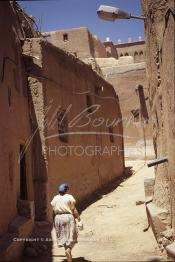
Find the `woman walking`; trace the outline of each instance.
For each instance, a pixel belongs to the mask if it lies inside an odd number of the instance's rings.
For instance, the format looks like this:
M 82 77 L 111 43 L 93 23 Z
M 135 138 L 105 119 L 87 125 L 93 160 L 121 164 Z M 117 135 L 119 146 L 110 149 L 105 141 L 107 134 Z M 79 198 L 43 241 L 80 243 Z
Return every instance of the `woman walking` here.
M 51 202 L 52 208 L 53 206 L 54 224 L 56 230 L 57 242 L 57 243 L 59 247 L 63 247 L 65 248 L 65 252 L 67 259 L 68 262 L 72 262 L 72 256 L 71 251 L 73 247 L 77 241 L 77 234 L 76 219 L 78 222 L 78 226 L 82 229 L 83 226 L 78 212 L 75 206 L 76 201 L 72 195 L 65 193 L 69 190 L 70 186 L 67 184 L 61 184 L 58 188 L 59 194 L 55 196 Z

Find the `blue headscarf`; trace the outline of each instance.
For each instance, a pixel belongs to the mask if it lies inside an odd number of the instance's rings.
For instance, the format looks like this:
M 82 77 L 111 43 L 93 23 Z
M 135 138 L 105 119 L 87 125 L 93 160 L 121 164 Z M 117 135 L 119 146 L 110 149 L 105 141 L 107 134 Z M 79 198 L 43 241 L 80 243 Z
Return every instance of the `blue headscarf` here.
M 65 183 L 60 185 L 59 184 L 58 190 L 60 193 L 64 193 L 70 188 L 69 184 Z

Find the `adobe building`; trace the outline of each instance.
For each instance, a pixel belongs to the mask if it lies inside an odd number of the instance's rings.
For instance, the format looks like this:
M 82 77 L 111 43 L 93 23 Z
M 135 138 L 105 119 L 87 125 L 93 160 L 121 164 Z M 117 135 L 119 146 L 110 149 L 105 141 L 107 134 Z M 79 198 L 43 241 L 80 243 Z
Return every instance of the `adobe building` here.
M 84 59 L 91 57 L 107 57 L 106 51 L 104 46 L 102 42 L 95 36 L 92 35 L 86 27 L 81 27 L 79 28 L 67 29 L 63 30 L 47 32 L 41 34 L 46 38 L 46 39 L 54 45 L 70 53 L 83 60 Z
M 126 159 L 150 159 L 154 158 L 154 154 L 152 142 L 152 134 L 151 125 L 149 121 L 150 115 L 147 85 L 145 67 L 145 62 L 139 63 L 133 63 L 133 58 L 130 56 L 119 58 L 118 63 L 122 62 L 121 65 L 118 64 L 110 58 L 111 62 L 107 64 L 105 60 L 97 62 L 101 65 L 101 69 L 105 77 L 105 79 L 111 83 L 115 88 L 118 94 L 120 102 L 122 115 L 123 119 L 124 137 L 125 149 L 125 155 Z M 145 111 L 146 110 L 148 115 L 145 119 L 143 116 L 142 107 L 143 101 L 140 100 L 138 89 L 139 85 L 143 86 L 144 98 L 146 105 Z
M 125 159 L 150 159 L 154 158 L 154 153 L 152 139 L 152 130 L 150 122 L 151 121 L 150 112 L 150 107 L 148 97 L 149 96 L 146 77 L 145 58 L 145 41 L 141 41 L 128 43 L 113 44 L 110 40 L 104 42 L 107 52 L 108 58 L 95 58 L 96 62 L 100 68 L 105 79 L 113 85 L 119 97 L 123 121 L 125 151 Z M 142 86 L 144 99 L 140 99 L 140 95 L 138 90 L 138 86 Z M 146 118 L 144 116 L 146 112 Z
M 72 29 L 68 29 L 43 33 L 42 35 L 48 39 L 54 45 L 63 49 L 78 57 L 86 63 L 91 65 L 94 70 L 102 77 L 113 85 L 119 98 L 122 113 L 124 133 L 125 153 L 125 157 L 129 159 L 150 159 L 154 158 L 154 153 L 152 141 L 152 130 L 151 125 L 149 122 L 149 111 L 148 90 L 146 78 L 145 57 L 145 41 L 141 41 L 115 44 L 109 39 L 103 43 L 95 36 L 92 35 L 87 28 L 76 28 Z M 138 85 L 142 85 L 144 94 L 145 101 L 140 101 L 139 93 L 137 91 Z M 147 119 L 144 119 L 142 114 L 143 102 L 148 115 Z
M 52 221 L 50 201 L 57 192 L 57 185 L 63 182 L 70 182 L 72 192 L 77 199 L 78 203 L 86 199 L 102 186 L 122 175 L 124 171 L 124 157 L 122 117 L 118 98 L 112 85 L 107 82 L 92 70 L 91 66 L 84 63 L 74 56 L 63 51 L 44 40 L 40 33 L 35 29 L 34 20 L 25 13 L 16 2 L 0 2 L 0 21 L 4 26 L 0 29 L 3 36 L 0 50 L 2 59 L 0 64 L 1 120 L 0 132 L 1 136 L 0 145 L 1 149 L 0 160 L 1 170 L 0 197 L 0 261 L 14 261 L 19 260 L 24 243 L 23 241 L 15 241 L 14 239 L 29 237 L 36 221 Z M 70 107 L 70 111 L 65 115 L 65 113 Z M 70 152 L 71 148 L 77 151 Z
M 125 43 L 115 44 L 115 47 L 117 51 L 118 55 L 118 57 L 127 56 L 132 56 L 134 58 L 134 62 L 137 63 L 141 62 L 145 62 L 146 51 L 145 48 L 145 41 L 139 41 L 135 42 L 131 42 Z
M 161 247 L 166 249 L 169 255 L 173 255 L 175 250 L 175 244 L 170 244 L 174 241 L 175 217 L 175 136 L 175 88 L 174 84 L 175 74 L 175 39 L 174 30 L 175 12 L 174 1 L 169 0 L 151 1 L 142 0 L 143 12 L 146 17 L 145 23 L 146 45 L 147 74 L 148 78 L 149 96 L 151 109 L 151 113 L 153 116 L 152 126 L 153 130 L 153 137 L 155 154 L 157 159 L 167 157 L 168 161 L 155 167 L 155 177 L 152 188 L 152 203 L 147 205 L 148 216 L 154 233 Z

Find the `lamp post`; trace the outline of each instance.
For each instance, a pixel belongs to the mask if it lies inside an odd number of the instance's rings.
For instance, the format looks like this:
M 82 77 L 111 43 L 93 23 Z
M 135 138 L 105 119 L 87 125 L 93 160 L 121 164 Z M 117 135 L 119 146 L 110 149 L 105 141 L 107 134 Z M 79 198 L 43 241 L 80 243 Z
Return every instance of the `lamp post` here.
M 147 18 L 143 16 L 138 16 L 132 15 L 116 7 L 108 6 L 104 5 L 100 5 L 99 9 L 97 10 L 97 14 L 99 18 L 110 21 L 115 21 L 117 19 L 130 19 L 132 18 L 141 20 L 145 20 Z

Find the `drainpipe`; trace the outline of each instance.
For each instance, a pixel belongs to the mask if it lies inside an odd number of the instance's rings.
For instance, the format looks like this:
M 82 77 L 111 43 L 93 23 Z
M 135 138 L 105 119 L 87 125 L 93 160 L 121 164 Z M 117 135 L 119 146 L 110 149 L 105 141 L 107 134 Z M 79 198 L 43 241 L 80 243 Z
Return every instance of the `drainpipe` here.
M 148 163 L 147 166 L 150 167 L 160 164 L 166 162 L 168 162 L 168 158 L 166 157 L 163 158 L 154 160 Z

